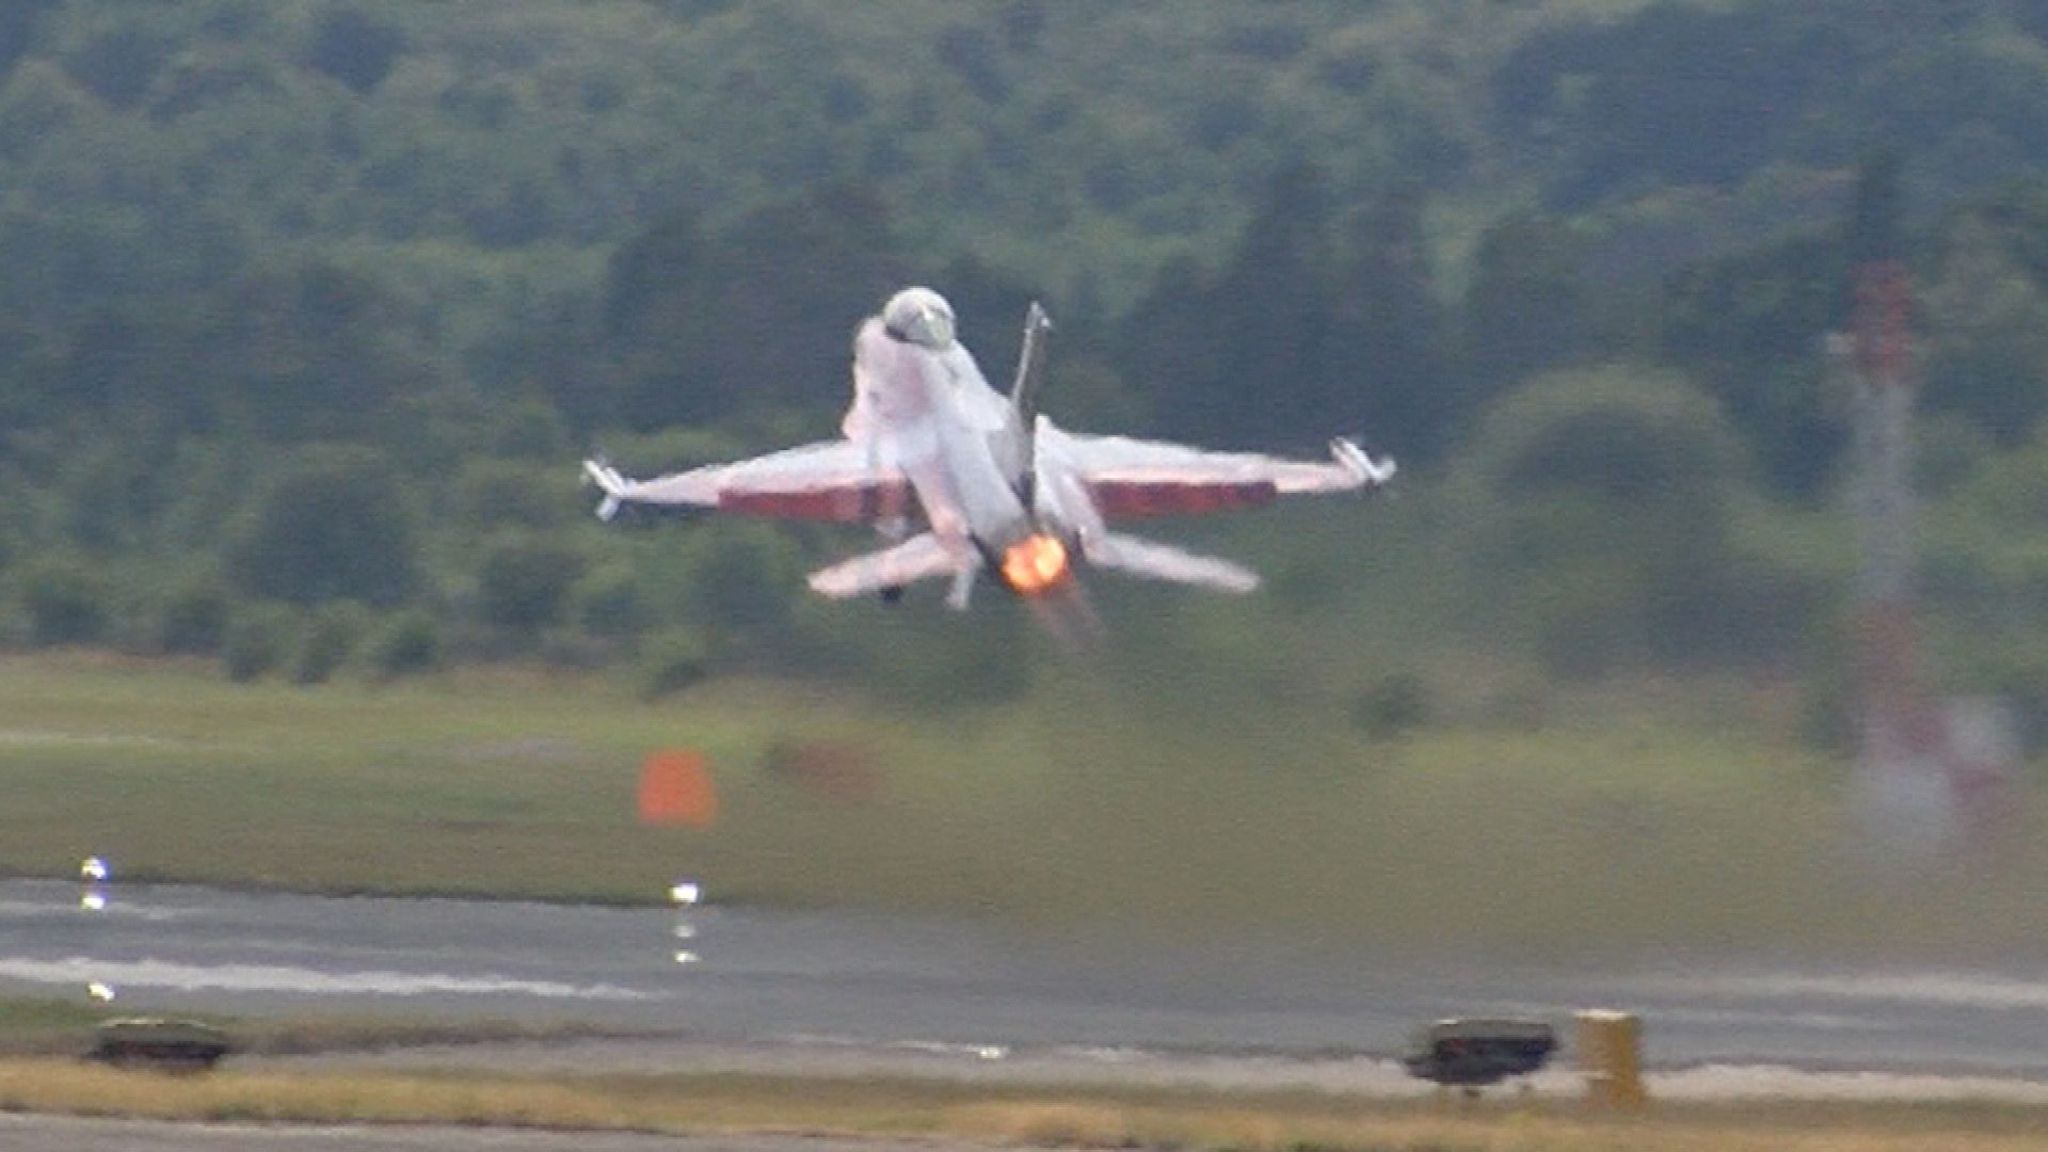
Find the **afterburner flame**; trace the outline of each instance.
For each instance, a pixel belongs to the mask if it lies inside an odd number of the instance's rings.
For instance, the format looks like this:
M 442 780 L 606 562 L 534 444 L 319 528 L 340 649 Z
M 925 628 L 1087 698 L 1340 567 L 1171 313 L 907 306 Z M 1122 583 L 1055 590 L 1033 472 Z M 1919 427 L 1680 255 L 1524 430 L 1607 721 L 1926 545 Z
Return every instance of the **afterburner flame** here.
M 1057 537 L 1037 533 L 1013 544 L 1004 551 L 1000 572 L 1008 586 L 1020 594 L 1035 595 L 1053 588 L 1065 579 L 1069 570 L 1069 560 L 1066 547 Z

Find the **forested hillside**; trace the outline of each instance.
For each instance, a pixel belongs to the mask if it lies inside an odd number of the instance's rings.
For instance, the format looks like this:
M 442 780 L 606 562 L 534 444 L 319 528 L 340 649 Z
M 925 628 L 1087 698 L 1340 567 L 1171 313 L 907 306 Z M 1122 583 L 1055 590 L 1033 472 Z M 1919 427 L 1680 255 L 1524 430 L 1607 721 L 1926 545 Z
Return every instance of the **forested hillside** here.
M 1133 649 L 1257 675 L 1276 639 L 1373 708 L 1438 684 L 1447 647 L 1507 666 L 1595 679 L 1636 668 L 1773 669 L 1825 687 L 1850 553 L 1839 497 L 1845 422 L 1822 338 L 1845 324 L 1855 263 L 1896 254 L 1915 275 L 1926 392 L 1927 584 L 1953 680 L 2048 703 L 2048 646 L 2028 638 L 2048 610 L 2048 389 L 2048 2 L 1487 0 L 1056 3 L 1052 0 L 523 0 L 516 4 L 421 4 L 390 0 L 14 1 L 0 6 L 0 547 L 9 642 L 217 656 L 232 676 L 400 675 L 448 663 L 516 658 L 636 669 L 651 692 L 732 670 L 852 679 L 886 661 L 920 698 L 989 698 L 1029 684 L 1029 666 L 986 668 L 989 632 L 1024 631 L 1005 605 L 987 605 L 971 642 L 924 604 L 893 618 L 801 600 L 804 567 L 863 539 L 734 523 L 594 525 L 574 466 L 595 445 L 642 473 L 831 434 L 845 398 L 848 333 L 894 286 L 924 281 L 947 293 L 991 376 L 1007 369 L 1025 301 L 1044 298 L 1058 325 L 1047 408 L 1065 423 L 1296 452 L 1351 432 L 1409 465 L 1397 505 L 1306 510 L 1196 531 L 1276 575 L 1258 602 L 1193 607 L 1171 628 L 1151 601 L 1108 594 Z M 1345 656 L 1370 642 L 1386 657 L 1370 673 Z

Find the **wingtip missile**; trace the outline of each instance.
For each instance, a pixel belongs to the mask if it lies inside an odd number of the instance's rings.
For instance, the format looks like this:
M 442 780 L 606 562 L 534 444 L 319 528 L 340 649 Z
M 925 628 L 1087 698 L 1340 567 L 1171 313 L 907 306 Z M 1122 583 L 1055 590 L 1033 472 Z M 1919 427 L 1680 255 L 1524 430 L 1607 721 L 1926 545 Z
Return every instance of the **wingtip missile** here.
M 596 510 L 597 517 L 608 522 L 616 516 L 624 497 L 627 482 L 621 473 L 600 459 L 588 459 L 583 462 L 583 470 L 586 480 L 599 488 L 604 495 Z
M 1333 458 L 1348 473 L 1358 481 L 1361 487 L 1375 488 L 1385 485 L 1397 473 L 1397 463 L 1389 457 L 1375 462 L 1357 443 L 1345 438 L 1337 438 L 1332 441 L 1330 447 Z

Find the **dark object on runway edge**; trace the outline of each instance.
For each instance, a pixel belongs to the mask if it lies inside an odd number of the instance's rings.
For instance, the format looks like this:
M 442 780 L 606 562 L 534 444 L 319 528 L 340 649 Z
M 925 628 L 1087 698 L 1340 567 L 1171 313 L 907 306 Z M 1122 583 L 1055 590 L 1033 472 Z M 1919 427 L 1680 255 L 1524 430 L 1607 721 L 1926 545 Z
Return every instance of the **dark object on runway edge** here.
M 89 1059 L 120 1067 L 156 1068 L 164 1070 L 195 1071 L 208 1070 L 231 1050 L 230 1040 L 221 1029 L 195 1021 L 148 1017 L 129 1017 L 108 1020 L 99 1025 Z
M 1542 1021 L 1496 1018 L 1442 1020 L 1422 1031 L 1415 1038 L 1402 1062 L 1410 1074 L 1445 1086 L 1458 1086 L 1472 1090 L 1541 1069 L 1557 1045 L 1554 1030 Z

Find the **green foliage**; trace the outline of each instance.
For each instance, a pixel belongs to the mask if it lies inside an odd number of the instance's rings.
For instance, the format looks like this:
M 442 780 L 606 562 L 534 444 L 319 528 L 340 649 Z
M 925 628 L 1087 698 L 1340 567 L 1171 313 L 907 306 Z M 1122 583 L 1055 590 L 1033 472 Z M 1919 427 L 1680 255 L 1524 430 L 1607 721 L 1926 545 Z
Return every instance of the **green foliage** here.
M 237 611 L 226 632 L 221 652 L 224 670 L 230 680 L 240 683 L 256 680 L 280 668 L 299 636 L 301 622 L 297 613 L 286 606 L 273 604 L 255 604 Z
M 432 615 L 421 609 L 410 609 L 396 613 L 385 619 L 369 638 L 367 646 L 368 662 L 378 679 L 391 680 L 421 674 L 439 668 L 445 657 L 442 628 Z
M 371 613 L 362 605 L 350 602 L 335 602 L 322 605 L 310 611 L 298 637 L 297 650 L 292 662 L 291 679 L 296 684 L 313 685 L 327 682 L 340 670 L 360 645 L 371 624 Z
M 1714 650 L 1737 563 L 1730 544 L 1734 505 L 1743 488 L 1739 449 L 1712 401 L 1674 374 L 1615 366 L 1592 373 L 1564 373 L 1544 377 L 1504 398 L 1489 411 L 1465 465 L 1480 493 L 1470 529 L 1474 549 L 1468 561 L 1496 573 L 1498 591 L 1527 615 L 1539 654 L 1559 673 L 1600 675 L 1647 653 L 1677 658 Z
M 592 635 L 614 641 L 630 640 L 652 621 L 653 616 L 643 599 L 638 578 L 631 566 L 623 563 L 610 563 L 593 568 L 580 578 L 571 592 L 571 617 L 576 625 Z
M 702 632 L 690 628 L 670 627 L 648 638 L 641 646 L 638 677 L 640 694 L 646 699 L 658 699 L 681 691 L 703 680 L 711 671 L 710 646 Z
M 1428 688 L 1421 678 L 1411 673 L 1396 673 L 1382 678 L 1359 697 L 1353 709 L 1353 724 L 1372 739 L 1381 740 L 1397 738 L 1429 722 L 1431 709 Z
M 161 651 L 171 654 L 214 654 L 222 648 L 227 634 L 231 612 L 228 589 L 216 574 L 210 572 L 187 578 L 171 589 L 159 609 L 157 644 Z
M 583 511 L 584 500 L 571 469 L 561 457 L 546 462 L 485 457 L 466 460 L 452 487 L 452 511 L 460 523 L 488 529 L 548 530 L 564 525 L 572 515 Z
M 1927 313 L 1938 334 L 1926 382 L 1928 403 L 1936 408 L 1961 415 L 1986 434 L 2009 444 L 2022 441 L 2048 411 L 2048 292 L 2048 267 L 2029 266 L 2020 230 L 1999 219 L 1999 206 L 1993 203 L 1984 214 L 1966 214 L 1950 229 L 1938 274 L 1925 291 Z
M 488 625 L 530 635 L 562 620 L 570 591 L 585 565 L 581 554 L 554 540 L 519 535 L 500 540 L 486 549 L 478 575 L 478 610 L 480 618 Z
M 775 629 L 787 619 L 794 598 L 803 593 L 801 561 L 786 529 L 755 523 L 710 523 L 692 532 L 682 548 L 683 596 L 688 609 L 688 623 L 720 639 Z
M 357 0 L 116 5 L 0 3 L 0 252 L 0 481 L 10 584 L 25 588 L 33 556 L 74 550 L 123 579 L 81 634 L 135 647 L 218 652 L 249 603 L 419 605 L 434 629 L 502 632 L 461 652 L 617 659 L 647 630 L 682 623 L 702 634 L 712 667 L 859 678 L 902 657 L 907 696 L 1004 698 L 1030 683 L 1028 660 L 979 667 L 942 632 L 792 619 L 806 569 L 843 544 L 831 531 L 774 526 L 589 525 L 573 459 L 600 442 L 641 475 L 830 436 L 846 394 L 848 331 L 895 286 L 919 280 L 948 292 L 985 374 L 1006 382 L 1024 302 L 1043 298 L 1058 323 L 1045 405 L 1063 425 L 1307 453 L 1331 434 L 1359 434 L 1406 464 L 1405 489 L 1446 459 L 1474 514 L 1422 505 L 1416 544 L 1476 570 L 1427 595 L 1475 600 L 1443 618 L 1514 624 L 1475 642 L 1596 672 L 1642 659 L 1783 650 L 1800 617 L 1842 589 L 1845 564 L 1806 566 L 1785 506 L 1828 507 L 1841 477 L 1845 421 L 1819 348 L 1848 322 L 1850 268 L 1868 258 L 1904 259 L 1917 277 L 1929 408 L 1930 600 L 1965 632 L 2048 603 L 2019 473 L 2048 415 L 2048 192 L 2037 178 L 2048 30 L 2031 3 L 1972 8 L 1886 0 L 1781 5 L 1653 3 L 1113 5 L 1063 13 L 1034 2 L 907 5 L 887 21 L 823 0 L 444 6 Z M 1246 539 L 1288 621 L 1341 633 L 1366 600 L 1341 548 L 1284 557 Z M 1553 385 L 1544 409 L 1489 406 L 1532 375 L 1611 363 L 1647 363 L 1711 395 L 1719 412 L 1618 399 L 1598 370 Z M 221 585 L 143 589 L 142 574 L 216 569 Z M 1213 659 L 1256 663 L 1240 639 L 1214 644 Z M 1012 636 L 979 605 L 967 634 Z
M 377 88 L 390 73 L 406 46 L 404 33 L 398 27 L 369 15 L 356 6 L 335 6 L 327 9 L 316 19 L 307 55 L 308 63 L 317 70 L 337 80 L 359 95 L 367 94 Z
M 399 603 L 411 592 L 417 580 L 417 546 L 404 492 L 393 468 L 380 454 L 361 448 L 319 446 L 300 454 L 269 487 L 237 534 L 230 555 L 230 574 L 245 594 L 306 604 L 353 599 L 382 608 Z
M 111 593 L 100 567 L 75 555 L 55 554 L 39 557 L 25 564 L 17 576 L 17 593 L 28 628 L 29 640 L 38 647 L 91 643 L 102 639 L 108 630 Z

